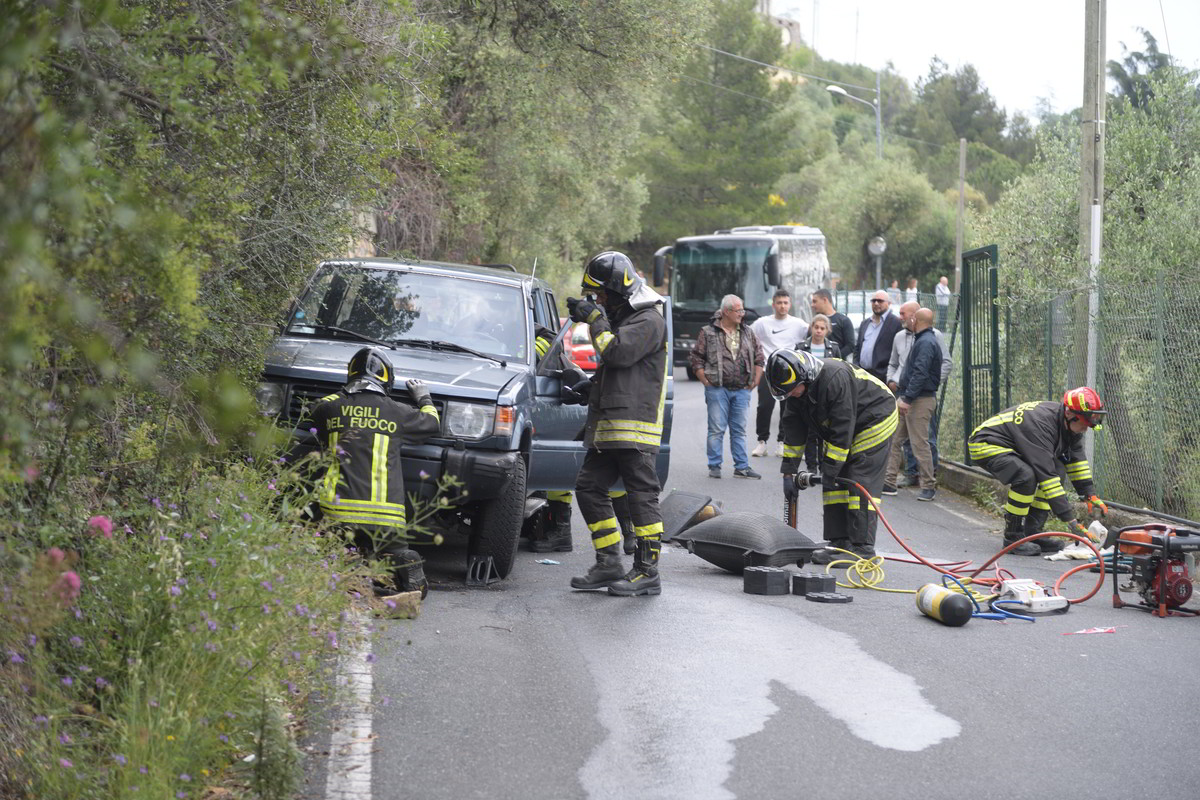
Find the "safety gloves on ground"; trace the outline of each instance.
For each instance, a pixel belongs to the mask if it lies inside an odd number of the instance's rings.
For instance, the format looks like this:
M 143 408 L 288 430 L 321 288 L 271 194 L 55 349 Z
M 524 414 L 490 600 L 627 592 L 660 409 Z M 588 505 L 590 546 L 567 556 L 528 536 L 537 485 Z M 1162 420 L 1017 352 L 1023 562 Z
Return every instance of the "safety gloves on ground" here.
M 1077 520 L 1071 519 L 1066 524 L 1068 532 L 1084 538 L 1094 543 L 1099 543 L 1101 540 L 1099 536 L 1093 534 L 1088 528 L 1084 526 Z
M 1105 502 L 1094 493 L 1085 499 L 1089 514 L 1094 514 L 1095 511 L 1099 511 L 1100 516 L 1104 516 L 1108 513 L 1108 508 Z
M 567 297 L 567 304 L 570 318 L 575 322 L 591 323 L 601 316 L 603 312 L 599 305 L 587 298 L 581 299 Z
M 418 379 L 409 379 L 406 383 L 406 387 L 413 398 L 416 402 L 418 407 L 432 405 L 431 398 L 431 394 L 427 386 L 423 382 Z

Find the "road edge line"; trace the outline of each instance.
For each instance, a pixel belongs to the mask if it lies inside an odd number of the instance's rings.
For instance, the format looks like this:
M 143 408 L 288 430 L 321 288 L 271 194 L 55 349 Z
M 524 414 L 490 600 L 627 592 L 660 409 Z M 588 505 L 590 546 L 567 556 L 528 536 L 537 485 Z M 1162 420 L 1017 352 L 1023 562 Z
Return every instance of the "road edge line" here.
M 340 705 L 341 713 L 333 720 L 326 774 L 325 800 L 370 800 L 372 789 L 371 777 L 374 740 L 372 729 L 373 716 L 371 707 L 373 686 L 372 666 L 367 657 L 370 651 L 370 634 L 366 631 L 362 615 L 356 613 L 353 620 L 359 636 L 354 637 L 354 646 L 339 657 L 336 687 L 349 689 Z M 344 696 L 338 691 L 338 701 Z

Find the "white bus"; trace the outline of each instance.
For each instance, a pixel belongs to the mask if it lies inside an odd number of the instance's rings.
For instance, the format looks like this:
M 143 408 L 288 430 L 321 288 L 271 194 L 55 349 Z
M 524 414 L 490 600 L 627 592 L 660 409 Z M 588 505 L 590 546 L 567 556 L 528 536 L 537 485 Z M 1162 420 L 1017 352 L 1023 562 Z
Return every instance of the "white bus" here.
M 831 274 L 824 235 L 819 229 L 805 226 L 782 225 L 737 227 L 707 235 L 682 237 L 672 245 L 659 248 L 654 257 L 654 277 L 656 285 L 662 285 L 668 269 L 674 331 L 673 360 L 676 365 L 686 365 L 700 328 L 709 321 L 725 295 L 734 294 L 741 298 L 747 310 L 746 323 L 771 312 L 771 298 L 777 288 L 784 288 L 792 295 L 792 314 L 807 320 L 810 315 L 809 296 L 815 289 L 831 287 Z

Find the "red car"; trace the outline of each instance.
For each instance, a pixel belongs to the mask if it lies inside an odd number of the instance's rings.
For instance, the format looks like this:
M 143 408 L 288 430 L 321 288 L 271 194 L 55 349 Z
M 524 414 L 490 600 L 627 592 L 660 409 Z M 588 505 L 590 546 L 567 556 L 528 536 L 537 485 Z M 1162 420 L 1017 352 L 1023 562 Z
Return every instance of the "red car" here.
M 581 369 L 587 372 L 594 372 L 598 366 L 598 361 L 590 337 L 589 328 L 586 323 L 574 323 L 570 331 L 564 339 L 564 345 L 568 358 Z

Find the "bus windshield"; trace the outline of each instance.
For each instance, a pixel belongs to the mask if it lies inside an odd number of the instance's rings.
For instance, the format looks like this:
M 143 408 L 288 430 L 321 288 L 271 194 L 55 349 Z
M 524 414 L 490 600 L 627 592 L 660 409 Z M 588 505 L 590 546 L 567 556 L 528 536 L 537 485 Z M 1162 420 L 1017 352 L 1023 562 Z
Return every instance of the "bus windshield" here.
M 771 246 L 771 241 L 738 240 L 713 240 L 705 241 L 677 242 L 674 248 L 671 287 L 672 303 L 678 309 L 716 309 L 725 295 L 731 294 L 739 296 L 747 308 L 770 306 L 770 291 L 764 273 L 764 265 Z

